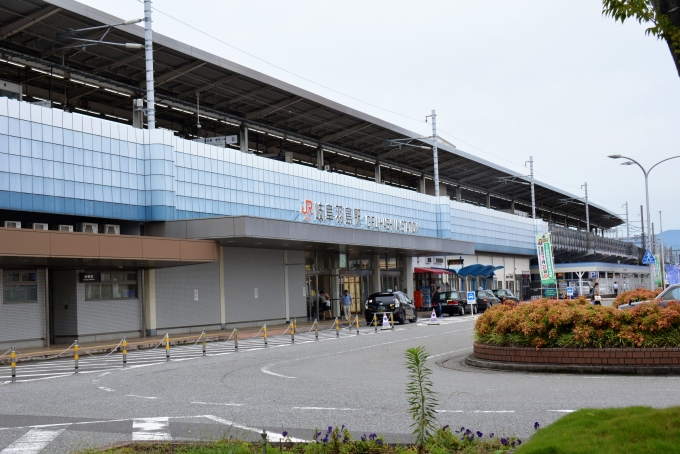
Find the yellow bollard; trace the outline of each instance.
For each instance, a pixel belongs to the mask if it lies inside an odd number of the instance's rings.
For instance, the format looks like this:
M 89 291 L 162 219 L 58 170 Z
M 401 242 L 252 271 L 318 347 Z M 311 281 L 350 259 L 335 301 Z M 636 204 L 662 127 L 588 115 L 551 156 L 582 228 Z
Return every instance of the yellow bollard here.
M 201 334 L 202 344 L 202 355 L 205 356 L 206 356 L 206 335 L 204 330 L 203 329 Z
M 335 323 L 336 337 L 339 337 L 339 324 L 337 316 L 335 319 Z
M 11 347 L 11 355 L 10 353 L 11 361 L 11 370 L 12 380 L 11 378 L 12 383 L 16 383 L 16 352 L 14 347 Z
M 123 363 L 123 367 L 125 367 L 127 362 L 127 344 L 125 336 L 122 341 L 122 349 Z
M 356 325 L 356 332 L 358 336 L 359 334 L 359 316 L 357 315 L 355 319 Z
M 293 344 L 295 341 L 295 322 L 294 322 L 290 324 L 291 328 L 291 340 Z
M 375 315 L 374 313 L 373 322 L 375 328 L 375 332 L 377 332 L 377 327 L 378 325 L 376 313 Z
M 238 330 L 236 329 L 234 329 L 234 336 L 235 350 L 237 353 L 238 349 Z
M 75 372 L 73 373 L 78 373 L 78 361 L 79 357 L 78 352 L 79 349 L 78 342 L 77 339 L 74 343 L 74 362 Z
M 318 326 L 316 318 L 314 321 L 315 338 L 318 342 Z
M 170 334 L 166 333 L 165 338 L 165 344 L 166 356 L 166 360 L 169 361 L 170 357 L 170 352 L 169 335 Z
M 390 313 L 390 324 L 391 328 L 389 329 L 394 329 L 394 320 L 393 313 Z
M 263 327 L 264 339 L 264 344 L 266 348 L 268 344 L 267 341 L 267 330 L 266 323 Z

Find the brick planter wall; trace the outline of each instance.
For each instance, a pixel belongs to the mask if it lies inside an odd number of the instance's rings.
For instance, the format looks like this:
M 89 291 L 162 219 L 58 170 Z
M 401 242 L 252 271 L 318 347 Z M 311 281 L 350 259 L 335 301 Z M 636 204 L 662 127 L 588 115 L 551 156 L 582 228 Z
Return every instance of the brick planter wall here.
M 494 346 L 474 343 L 474 357 L 485 360 L 504 362 L 544 364 L 579 365 L 608 365 L 641 366 L 680 366 L 680 348 L 605 348 L 601 349 L 589 348 L 548 348 L 510 347 Z

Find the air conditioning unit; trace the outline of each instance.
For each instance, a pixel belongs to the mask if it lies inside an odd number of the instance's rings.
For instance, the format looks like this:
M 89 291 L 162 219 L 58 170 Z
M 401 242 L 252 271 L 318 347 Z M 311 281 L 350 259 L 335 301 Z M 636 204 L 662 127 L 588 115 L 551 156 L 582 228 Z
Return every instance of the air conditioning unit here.
M 324 165 L 324 171 L 330 172 L 331 170 L 331 169 L 330 165 Z
M 20 229 L 21 227 L 21 222 L 15 221 L 4 221 L 4 227 L 7 228 L 16 228 Z
M 100 225 L 100 233 L 107 234 L 120 235 L 120 226 L 118 225 L 106 224 L 104 225 Z
M 63 232 L 73 232 L 74 230 L 74 229 L 73 225 L 57 225 L 55 230 Z
M 35 230 L 48 230 L 48 224 L 44 223 L 33 223 L 31 227 Z
M 77 225 L 77 229 L 79 232 L 88 233 L 98 233 L 98 224 L 94 223 L 82 223 Z

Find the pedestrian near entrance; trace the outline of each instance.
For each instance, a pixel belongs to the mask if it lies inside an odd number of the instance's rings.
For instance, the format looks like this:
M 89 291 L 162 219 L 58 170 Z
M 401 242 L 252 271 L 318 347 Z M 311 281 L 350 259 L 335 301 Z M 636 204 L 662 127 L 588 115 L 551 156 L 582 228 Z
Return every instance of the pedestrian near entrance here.
M 441 318 L 442 314 L 442 308 L 441 304 L 440 295 L 441 287 L 437 286 L 433 296 L 433 299 L 435 311 L 438 318 Z
M 601 299 L 599 287 L 599 283 L 595 283 L 594 287 L 591 290 L 591 302 L 595 305 L 601 305 Z
M 618 295 L 618 283 L 615 281 L 613 285 L 614 295 L 616 298 Z
M 341 296 L 341 301 L 343 306 L 344 314 L 345 318 L 349 321 L 351 313 L 351 307 L 352 299 L 347 289 L 346 288 Z

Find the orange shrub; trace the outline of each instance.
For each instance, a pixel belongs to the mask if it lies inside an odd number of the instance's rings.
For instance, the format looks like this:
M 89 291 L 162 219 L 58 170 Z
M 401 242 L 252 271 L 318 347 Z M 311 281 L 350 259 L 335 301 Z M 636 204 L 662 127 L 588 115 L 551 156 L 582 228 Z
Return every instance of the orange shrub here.
M 680 303 L 672 302 L 665 308 L 652 304 L 643 304 L 633 309 L 624 311 L 611 307 L 591 305 L 584 297 L 574 300 L 562 300 L 558 301 L 544 299 L 516 306 L 500 305 L 492 307 L 477 319 L 475 327 L 475 338 L 477 342 L 494 345 L 514 346 L 602 348 L 607 347 L 649 347 L 680 346 Z

